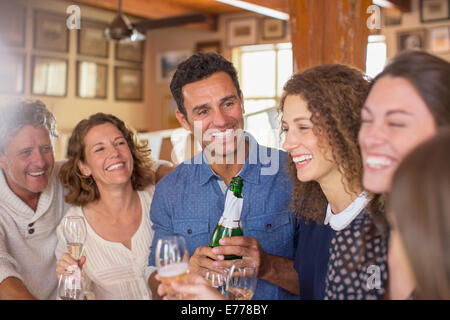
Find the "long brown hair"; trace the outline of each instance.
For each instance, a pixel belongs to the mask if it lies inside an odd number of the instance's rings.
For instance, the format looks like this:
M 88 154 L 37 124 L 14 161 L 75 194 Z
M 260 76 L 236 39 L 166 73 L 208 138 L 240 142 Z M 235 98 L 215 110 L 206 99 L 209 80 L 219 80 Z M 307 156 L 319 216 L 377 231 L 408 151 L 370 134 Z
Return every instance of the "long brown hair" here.
M 421 299 L 450 299 L 450 182 L 450 129 L 447 129 L 419 146 L 405 157 L 395 173 L 388 203 L 390 214 L 394 217 L 395 225 L 399 231 L 412 267 L 416 282 L 416 288 L 414 292 L 414 298 Z
M 306 101 L 308 109 L 312 113 L 313 133 L 320 138 L 326 136 L 331 146 L 333 160 L 338 166 L 344 180 L 344 184 L 351 189 L 346 191 L 354 193 L 362 188 L 362 177 L 363 167 L 357 138 L 361 122 L 361 109 L 369 91 L 369 81 L 361 71 L 344 65 L 333 64 L 314 67 L 294 75 L 285 85 L 280 108 L 282 112 L 286 97 L 290 95 L 299 95 Z M 315 181 L 307 182 L 301 182 L 297 178 L 295 165 L 290 157 L 288 157 L 290 174 L 294 181 L 292 210 L 298 215 L 308 220 L 312 220 L 320 224 L 324 223 L 326 212 L 327 201 L 319 184 Z M 373 211 L 372 218 L 377 223 L 383 205 L 375 197 L 370 205 Z
M 78 167 L 78 161 L 85 162 L 85 146 L 84 139 L 89 130 L 96 126 L 106 123 L 111 123 L 121 132 L 126 140 L 132 155 L 134 164 L 131 180 L 132 186 L 134 190 L 142 190 L 151 184 L 155 184 L 155 175 L 151 168 L 153 163 L 150 157 L 150 150 L 146 143 L 142 143 L 138 142 L 136 134 L 126 126 L 124 122 L 113 115 L 101 113 L 97 113 L 79 122 L 73 131 L 68 143 L 68 150 L 67 154 L 68 160 L 61 168 L 59 174 L 59 178 L 63 186 L 69 190 L 66 196 L 66 202 L 74 205 L 83 206 L 90 202 L 100 198 L 99 191 L 95 181 L 92 177 L 84 177 L 81 173 Z

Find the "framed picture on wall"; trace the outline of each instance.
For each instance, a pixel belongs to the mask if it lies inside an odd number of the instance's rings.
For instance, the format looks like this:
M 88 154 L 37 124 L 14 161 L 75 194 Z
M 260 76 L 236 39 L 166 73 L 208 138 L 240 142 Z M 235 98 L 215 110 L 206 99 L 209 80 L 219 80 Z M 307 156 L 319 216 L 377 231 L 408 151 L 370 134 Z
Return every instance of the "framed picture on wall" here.
M 87 21 L 82 21 L 81 23 L 82 27 L 78 31 L 78 54 L 83 55 L 94 56 L 106 58 L 108 57 L 109 49 L 109 41 L 106 39 L 104 31 L 106 28 L 108 26 L 97 22 Z
M 26 15 L 26 9 L 23 5 L 16 4 L 9 2 L 4 2 L 0 1 L 0 33 L 3 44 L 10 46 L 19 47 L 24 47 L 25 43 L 25 31 L 26 23 L 25 19 Z
M 121 43 L 116 43 L 116 47 L 115 54 L 116 60 L 126 61 L 133 62 L 139 62 L 139 63 L 143 61 L 144 49 L 144 47 L 145 41 L 135 41 L 137 42 Z
M 227 33 L 227 45 L 230 47 L 238 46 L 255 44 L 257 41 L 257 18 L 246 18 L 244 19 L 235 19 L 227 21 L 226 35 Z
M 431 22 L 445 20 L 450 19 L 450 0 L 420 0 L 420 14 L 421 22 Z
M 0 93 L 19 94 L 23 94 L 24 92 L 25 67 L 26 55 L 22 53 L 2 52 L 0 55 Z
M 440 27 L 432 28 L 429 31 L 429 36 L 430 50 L 434 53 L 445 53 L 450 52 L 450 27 L 448 26 L 444 26 Z
M 68 63 L 66 59 L 56 58 L 51 57 L 33 56 L 32 59 L 32 64 L 31 93 L 34 95 L 39 95 L 63 97 L 67 95 L 67 69 Z
M 276 19 L 270 18 L 264 18 L 266 19 L 262 19 L 262 39 L 267 40 L 278 40 L 284 38 L 286 33 L 286 22 L 283 20 Z
M 178 128 L 180 125 L 176 117 L 177 104 L 171 95 L 168 95 L 163 98 L 162 115 L 163 119 L 162 117 L 163 128 L 166 129 Z
M 382 8 L 382 19 L 384 23 L 384 26 L 394 26 L 401 25 L 402 21 L 403 15 L 401 10 L 395 7 L 390 7 L 392 8 Z
M 219 54 L 221 54 L 221 43 L 218 39 L 217 41 L 213 41 L 201 42 L 196 43 L 195 53 L 196 52 L 213 52 Z
M 116 66 L 114 71 L 115 71 L 115 100 L 139 101 L 143 101 L 142 92 L 142 84 L 143 77 L 141 68 L 136 68 Z
M 69 44 L 69 35 L 65 16 L 39 10 L 34 10 L 34 48 L 49 51 L 68 52 Z
M 398 48 L 397 46 L 398 52 L 406 50 L 422 50 L 426 49 L 426 29 L 417 29 L 419 30 L 414 30 L 402 32 L 397 33 L 398 43 Z
M 91 98 L 106 99 L 107 95 L 107 90 L 108 68 L 107 64 L 102 64 L 93 62 L 85 61 L 77 61 L 77 86 L 76 93 L 78 97 L 83 98 Z
M 158 53 L 156 57 L 157 61 L 156 60 L 157 71 L 156 69 L 157 75 L 157 81 L 160 83 L 166 83 L 170 81 L 179 63 L 187 59 L 191 54 L 189 50 L 181 50 L 179 51 L 170 51 Z

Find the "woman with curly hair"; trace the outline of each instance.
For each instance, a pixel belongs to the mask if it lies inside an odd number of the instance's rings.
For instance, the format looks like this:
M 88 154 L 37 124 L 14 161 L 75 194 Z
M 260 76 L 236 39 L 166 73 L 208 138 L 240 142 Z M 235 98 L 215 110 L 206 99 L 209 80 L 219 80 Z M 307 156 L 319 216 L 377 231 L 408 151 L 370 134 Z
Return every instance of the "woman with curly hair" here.
M 294 75 L 285 85 L 281 102 L 282 120 L 282 130 L 286 136 L 283 148 L 289 152 L 289 157 L 291 176 L 295 179 L 292 208 L 299 219 L 299 237 L 294 266 L 299 276 L 300 295 L 302 299 L 381 299 L 385 292 L 384 288 L 387 278 L 386 256 L 387 246 L 383 208 L 377 197 L 363 190 L 362 183 L 363 168 L 357 138 L 361 120 L 361 109 L 369 91 L 369 82 L 361 71 L 342 65 L 324 65 L 315 67 Z
M 151 299 L 151 293 L 147 285 L 145 277 L 150 246 L 153 238 L 153 233 L 148 215 L 153 195 L 155 182 L 154 163 L 150 158 L 150 151 L 146 145 L 138 143 L 135 134 L 126 127 L 125 123 L 113 115 L 98 113 L 78 123 L 73 131 L 68 144 L 68 161 L 62 166 L 59 175 L 62 185 L 68 189 L 66 201 L 73 205 L 65 216 L 80 216 L 86 219 L 87 236 L 84 247 L 84 256 L 77 262 L 66 251 L 66 245 L 63 235 L 63 221 L 57 229 L 58 243 L 56 251 L 58 278 L 70 265 L 83 265 L 83 271 L 87 281 L 87 290 L 93 292 L 96 299 Z

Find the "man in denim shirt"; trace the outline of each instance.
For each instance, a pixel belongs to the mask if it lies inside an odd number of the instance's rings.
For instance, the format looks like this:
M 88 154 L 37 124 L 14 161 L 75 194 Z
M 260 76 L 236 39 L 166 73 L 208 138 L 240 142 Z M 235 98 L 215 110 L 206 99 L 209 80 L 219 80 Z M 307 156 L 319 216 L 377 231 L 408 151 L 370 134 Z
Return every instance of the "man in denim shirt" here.
M 299 293 L 297 275 L 293 267 L 293 257 L 295 250 L 295 216 L 288 211 L 292 186 L 287 173 L 285 152 L 260 146 L 251 135 L 243 132 L 243 97 L 240 90 L 236 72 L 232 64 L 219 55 L 211 53 L 198 53 L 179 65 L 170 85 L 172 93 L 178 105 L 176 116 L 181 125 L 192 132 L 202 145 L 203 152 L 184 162 L 157 184 L 150 212 L 155 233 L 149 259 L 149 267 L 155 264 L 155 249 L 158 238 L 178 234 L 185 238 L 191 258 L 190 271 L 204 275 L 206 271 L 229 266 L 234 262 L 224 260 L 224 255 L 232 254 L 251 258 L 257 266 L 259 279 L 254 299 L 293 299 Z M 221 246 L 212 249 L 208 245 L 213 231 L 223 213 L 226 193 L 232 178 L 238 175 L 243 178 L 243 195 L 244 201 L 241 218 L 244 236 L 221 239 Z M 153 272 L 148 280 L 155 299 L 158 283 Z

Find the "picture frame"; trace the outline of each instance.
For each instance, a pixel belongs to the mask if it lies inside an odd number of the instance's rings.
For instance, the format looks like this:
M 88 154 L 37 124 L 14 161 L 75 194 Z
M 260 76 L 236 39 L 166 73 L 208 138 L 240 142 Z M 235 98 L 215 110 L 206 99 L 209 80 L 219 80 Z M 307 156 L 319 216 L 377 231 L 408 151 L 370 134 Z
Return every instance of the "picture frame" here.
M 420 19 L 423 23 L 439 21 L 446 20 L 450 19 L 450 0 L 420 0 Z
M 286 33 L 286 22 L 283 20 L 276 19 L 272 18 L 266 18 L 262 19 L 262 39 L 265 40 L 277 40 L 282 39 L 285 37 Z
M 143 61 L 144 53 L 145 41 L 135 41 L 137 42 L 117 43 L 115 45 L 115 59 L 121 61 L 133 62 L 140 63 Z
M 25 46 L 26 18 L 26 7 L 22 5 L 18 4 L 14 4 L 9 2 L 0 1 L 0 31 L 1 39 L 2 43 L 8 46 L 17 47 L 23 48 Z
M 414 30 L 404 31 L 397 33 L 397 53 L 405 50 L 422 50 L 426 49 L 427 45 L 426 29 L 418 29 Z
M 77 63 L 77 72 L 76 93 L 77 97 L 88 99 L 107 99 L 107 90 L 108 68 L 107 64 L 98 63 L 90 61 L 86 61 L 78 60 Z
M 217 41 L 212 41 L 200 42 L 196 43 L 195 50 L 195 52 L 205 52 L 203 53 L 209 52 L 213 52 L 219 54 L 221 54 L 221 41 L 219 40 L 215 40 Z
M 393 26 L 397 26 L 402 24 L 403 16 L 403 14 L 401 10 L 396 7 L 392 7 L 388 8 L 382 8 L 382 15 L 383 25 L 387 27 Z
M 49 51 L 64 52 L 68 52 L 69 46 L 69 33 L 66 24 L 66 16 L 45 11 L 35 10 L 34 13 L 34 32 L 33 39 L 34 48 L 37 49 Z
M 25 81 L 25 76 L 26 56 L 24 53 L 8 52 L 0 52 L 0 61 L 3 61 L 0 64 L 0 93 L 11 94 L 23 94 L 25 90 L 24 91 Z
M 68 63 L 68 59 L 42 56 L 36 56 L 32 56 L 32 64 L 31 90 L 31 94 L 36 95 L 48 96 L 63 97 L 67 96 L 67 79 Z
M 437 27 L 429 29 L 429 40 L 430 50 L 434 53 L 446 53 L 450 52 L 450 26 L 440 26 L 442 27 Z
M 77 53 L 81 55 L 100 57 L 104 58 L 108 58 L 109 52 L 109 42 L 106 38 L 104 31 L 108 25 L 93 21 L 83 20 L 81 23 L 82 27 L 78 30 L 77 35 Z
M 142 101 L 143 99 L 142 91 L 143 83 L 143 76 L 142 69 L 138 68 L 117 66 L 114 68 L 115 90 L 115 99 L 119 101 Z
M 177 104 L 173 97 L 170 95 L 168 95 L 163 97 L 162 115 L 162 119 L 163 129 L 171 129 L 180 127 L 180 125 L 176 117 Z
M 226 33 L 227 35 L 227 43 L 228 47 L 232 47 L 239 46 L 255 44 L 257 41 L 257 31 L 258 27 L 256 18 L 244 18 L 242 19 L 236 19 L 228 20 L 227 23 Z
M 156 62 L 157 82 L 162 83 L 169 83 L 179 63 L 187 59 L 191 54 L 189 50 L 180 50 L 178 51 L 169 51 L 158 53 L 156 56 L 157 61 Z

